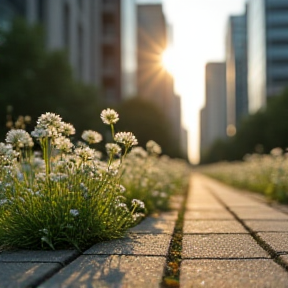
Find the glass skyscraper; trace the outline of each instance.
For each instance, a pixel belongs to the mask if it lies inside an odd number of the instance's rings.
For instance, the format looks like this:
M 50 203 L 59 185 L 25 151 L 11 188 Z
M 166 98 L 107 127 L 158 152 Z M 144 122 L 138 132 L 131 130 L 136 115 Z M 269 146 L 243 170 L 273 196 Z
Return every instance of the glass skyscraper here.
M 248 25 L 248 86 L 249 112 L 253 113 L 265 106 L 267 98 L 279 94 L 284 88 L 288 86 L 288 0 L 248 0 L 248 17 L 247 21 Z
M 233 136 L 236 132 L 236 130 L 241 120 L 248 112 L 247 85 L 247 43 L 246 14 L 238 16 L 230 16 L 228 23 L 226 39 L 226 61 L 227 105 L 227 136 Z

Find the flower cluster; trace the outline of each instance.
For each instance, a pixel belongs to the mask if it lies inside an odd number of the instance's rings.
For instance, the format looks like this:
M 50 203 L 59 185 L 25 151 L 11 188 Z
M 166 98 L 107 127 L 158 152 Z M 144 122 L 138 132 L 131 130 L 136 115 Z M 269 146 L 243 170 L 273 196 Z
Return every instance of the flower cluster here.
M 115 141 L 124 145 L 124 146 L 129 148 L 138 144 L 138 142 L 136 138 L 133 134 L 134 133 L 128 132 L 117 132 L 114 138 Z
M 118 114 L 115 110 L 108 108 L 104 110 L 101 113 L 100 117 L 104 124 L 110 125 L 115 124 L 117 123 L 119 119 L 119 115 Z
M 34 143 L 32 139 L 29 134 L 25 130 L 21 129 L 13 129 L 9 131 L 6 136 L 6 142 L 10 144 L 15 148 L 18 149 L 26 147 L 33 147 L 34 145 Z
M 83 130 L 82 136 L 81 136 L 83 140 L 84 140 L 90 144 L 97 143 L 101 142 L 103 138 L 102 135 L 95 131 L 89 130 L 85 130 L 84 132 Z
M 152 154 L 160 155 L 162 152 L 161 146 L 159 145 L 154 141 L 153 140 L 149 140 L 146 144 L 146 148 L 149 153 Z
M 69 136 L 75 134 L 75 129 L 71 124 L 63 122 L 61 117 L 59 115 L 52 113 L 48 112 L 46 113 L 41 115 L 38 119 L 37 124 L 35 128 L 31 133 L 32 136 L 39 139 L 44 138 L 46 137 L 55 139 L 56 138 L 63 135 L 65 136 Z
M 114 135 L 114 125 L 119 119 L 118 113 L 109 108 L 101 112 L 101 118 L 104 124 L 110 125 L 113 142 L 105 145 L 107 155 L 103 155 L 90 145 L 102 141 L 102 136 L 96 131 L 86 130 L 81 134 L 83 142 L 72 143 L 69 136 L 75 134 L 75 129 L 71 124 L 63 122 L 61 117 L 53 113 L 45 113 L 38 118 L 37 124 L 31 135 L 39 141 L 42 151 L 37 153 L 32 153 L 33 140 L 26 131 L 19 129 L 8 131 L 6 138 L 6 143 L 0 143 L 0 244 L 8 247 L 35 249 L 43 248 L 64 249 L 74 247 L 79 250 L 85 249 L 96 242 L 115 238 L 123 236 L 126 230 L 134 226 L 144 217 L 147 212 L 151 213 L 162 207 L 166 208 L 171 194 L 168 187 L 177 186 L 170 182 L 178 174 L 174 171 L 166 176 L 168 167 L 177 167 L 166 162 L 163 157 L 155 157 L 151 154 L 161 154 L 161 148 L 154 142 L 150 142 L 148 152 L 140 147 L 132 147 L 138 144 L 136 137 L 130 132 L 119 132 Z M 155 167 L 160 164 L 160 168 Z

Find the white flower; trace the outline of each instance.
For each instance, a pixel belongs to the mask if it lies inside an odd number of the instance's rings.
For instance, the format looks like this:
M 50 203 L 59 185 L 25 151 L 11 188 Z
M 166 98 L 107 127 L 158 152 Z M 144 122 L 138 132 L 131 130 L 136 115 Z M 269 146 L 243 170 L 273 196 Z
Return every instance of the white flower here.
M 31 132 L 32 137 L 37 138 L 43 138 L 47 136 L 48 136 L 49 132 L 48 134 L 48 131 L 42 128 L 38 128 L 36 127 L 35 126 L 34 131 Z
M 277 157 L 283 155 L 283 150 L 281 148 L 277 147 L 273 149 L 270 151 L 270 154 L 275 157 Z
M 1 142 L 0 145 L 0 157 L 4 159 L 5 157 L 8 160 L 12 160 L 18 157 L 19 153 L 13 150 L 13 148 L 11 144 L 6 144 Z
M 108 155 L 118 155 L 121 151 L 121 147 L 118 145 L 114 143 L 107 143 L 105 146 L 106 150 Z
M 138 144 L 138 142 L 136 138 L 133 134 L 134 133 L 128 132 L 120 132 L 115 135 L 114 139 L 116 142 L 124 144 L 127 148 L 128 147 L 134 146 Z
M 102 110 L 100 117 L 102 119 L 103 123 L 109 125 L 117 123 L 119 119 L 119 115 L 118 114 L 115 110 L 109 108 Z
M 49 176 L 50 180 L 54 182 L 58 182 L 62 180 L 64 180 L 68 178 L 68 175 L 63 173 L 59 173 L 55 174 L 56 173 L 50 173 Z
M 83 140 L 87 141 L 90 144 L 94 143 L 98 143 L 103 140 L 102 135 L 95 131 L 89 130 L 85 130 L 84 132 L 83 130 L 82 136 L 81 136 Z
M 54 140 L 54 144 L 56 148 L 57 149 L 65 153 L 67 153 L 71 152 L 73 145 L 70 140 L 70 139 L 63 136 L 60 136 Z
M 151 140 L 149 140 L 146 144 L 146 148 L 149 153 L 154 154 L 160 155 L 162 152 L 161 146 L 156 143 L 155 141 Z
M 98 158 L 100 155 L 97 154 L 95 150 L 88 147 L 83 147 L 85 148 L 79 147 L 81 148 L 76 148 L 75 150 L 75 154 L 79 157 L 84 161 L 91 160 L 95 158 Z
M 62 126 L 62 119 L 59 115 L 52 113 L 48 112 L 44 114 L 43 114 L 39 117 L 37 122 L 37 126 L 44 128 L 52 127 L 59 128 Z
M 20 129 L 14 129 L 16 130 L 11 130 L 7 133 L 6 138 L 6 142 L 11 144 L 13 147 L 18 148 L 29 147 L 33 147 L 34 144 L 32 139 L 29 134 L 29 133 L 24 130 Z
M 138 199 L 133 199 L 131 202 L 133 206 L 138 206 L 143 209 L 145 208 L 145 206 L 144 202 Z
M 141 147 L 134 147 L 131 152 L 131 153 L 129 154 L 134 155 L 141 158 L 146 158 L 147 156 L 147 152 Z
M 0 206 L 5 205 L 3 204 L 8 203 L 8 200 L 7 199 L 4 199 L 0 200 Z
M 62 133 L 66 136 L 74 135 L 75 133 L 75 129 L 73 125 L 69 123 L 62 123 L 62 128 L 61 126 Z
M 145 217 L 145 214 L 141 213 L 134 213 L 133 216 L 133 220 L 136 221 L 141 218 Z
M 35 127 L 33 132 L 31 132 L 32 137 L 40 138 L 47 137 L 52 138 L 56 138 L 62 135 L 60 134 L 65 132 L 64 131 L 64 130 L 72 132 L 73 129 L 70 126 L 69 128 L 65 126 L 67 124 L 63 122 L 62 123 L 62 119 L 60 116 L 53 113 L 48 112 L 44 114 L 43 114 L 38 118 L 36 127 Z
M 122 185 L 120 184 L 119 186 L 121 194 L 122 192 L 123 194 L 126 190 L 126 188 Z
M 79 211 L 76 209 L 70 209 L 69 213 L 74 217 L 78 216 L 79 215 Z

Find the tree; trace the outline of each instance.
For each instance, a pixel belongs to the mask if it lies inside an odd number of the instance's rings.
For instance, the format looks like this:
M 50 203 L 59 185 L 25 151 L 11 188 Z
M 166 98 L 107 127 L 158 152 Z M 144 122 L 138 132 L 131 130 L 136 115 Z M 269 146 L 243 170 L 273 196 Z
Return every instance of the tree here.
M 145 100 L 139 97 L 135 97 L 124 102 L 119 106 L 115 108 L 119 112 L 120 116 L 119 125 L 117 122 L 117 129 L 123 131 L 130 131 L 134 133 L 137 138 L 140 146 L 144 147 L 149 140 L 153 140 L 159 144 L 162 147 L 163 153 L 168 155 L 172 157 L 180 157 L 179 149 L 177 144 L 179 139 L 173 139 L 173 135 L 171 131 L 169 121 L 159 108 L 152 103 Z
M 45 46 L 45 36 L 44 31 L 39 25 L 29 25 L 22 19 L 17 19 L 13 22 L 10 31 L 0 31 L 0 37 L 1 41 L 0 48 L 0 113 L 1 117 L 0 122 L 0 137 L 3 138 L 6 131 L 5 126 L 6 121 L 5 116 L 7 106 L 13 106 L 13 116 L 16 117 L 20 115 L 30 115 L 35 123 L 36 119 L 43 113 L 48 112 L 54 112 L 60 114 L 65 121 L 70 121 L 75 126 L 79 133 L 88 126 L 92 129 L 101 128 L 99 114 L 104 105 L 100 101 L 99 94 L 96 87 L 77 82 L 73 77 L 72 70 L 65 51 L 46 51 Z
M 261 110 L 256 113 L 245 118 L 241 124 L 235 136 L 222 142 L 216 141 L 205 154 L 201 160 L 202 163 L 216 162 L 223 160 L 241 160 L 247 153 L 269 153 L 273 148 L 278 147 L 285 149 L 288 147 L 288 88 L 280 95 L 268 98 L 267 106 L 265 110 Z

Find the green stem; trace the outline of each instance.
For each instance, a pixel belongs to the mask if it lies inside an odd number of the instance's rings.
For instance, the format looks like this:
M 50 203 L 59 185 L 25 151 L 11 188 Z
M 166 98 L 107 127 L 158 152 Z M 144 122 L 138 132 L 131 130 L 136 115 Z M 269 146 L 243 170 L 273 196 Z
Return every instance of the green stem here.
M 112 139 L 114 140 L 115 133 L 114 126 L 113 124 L 110 124 L 111 129 Z

